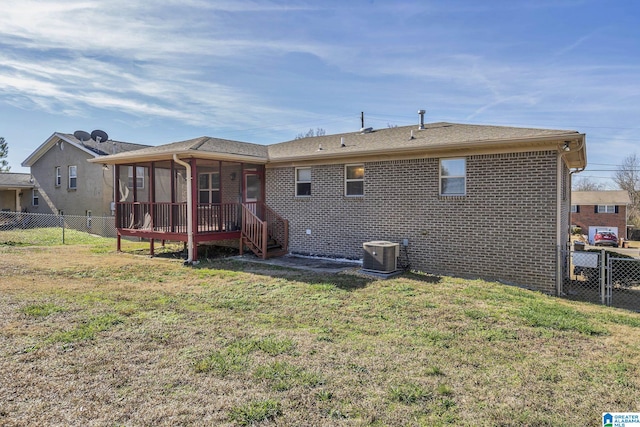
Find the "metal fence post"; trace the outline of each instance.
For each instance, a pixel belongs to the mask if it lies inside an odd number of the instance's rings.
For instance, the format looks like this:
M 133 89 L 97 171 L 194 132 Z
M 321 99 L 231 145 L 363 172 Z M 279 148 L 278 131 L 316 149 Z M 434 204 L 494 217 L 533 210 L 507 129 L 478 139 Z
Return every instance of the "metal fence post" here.
M 60 219 L 62 231 L 62 244 L 65 244 L 65 233 L 64 216 L 62 215 L 61 214 Z
M 600 274 L 601 296 L 601 302 L 603 305 L 606 304 L 606 271 L 605 254 L 605 250 L 601 248 L 600 259 Z
M 562 296 L 562 287 L 563 277 L 562 273 L 563 267 L 563 255 L 560 244 L 555 247 L 557 252 L 556 257 L 556 296 Z

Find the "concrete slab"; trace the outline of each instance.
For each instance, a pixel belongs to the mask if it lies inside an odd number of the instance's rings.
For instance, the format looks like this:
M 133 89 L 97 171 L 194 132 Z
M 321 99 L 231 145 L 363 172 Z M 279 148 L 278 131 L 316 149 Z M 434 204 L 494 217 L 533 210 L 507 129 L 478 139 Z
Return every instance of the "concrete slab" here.
M 362 264 L 360 261 L 340 260 L 292 255 L 287 255 L 280 257 L 276 257 L 265 260 L 257 257 L 252 254 L 246 254 L 241 256 L 234 257 L 232 258 L 241 261 L 270 265 L 303 270 L 314 271 L 320 273 L 340 273 L 352 269 L 361 268 Z

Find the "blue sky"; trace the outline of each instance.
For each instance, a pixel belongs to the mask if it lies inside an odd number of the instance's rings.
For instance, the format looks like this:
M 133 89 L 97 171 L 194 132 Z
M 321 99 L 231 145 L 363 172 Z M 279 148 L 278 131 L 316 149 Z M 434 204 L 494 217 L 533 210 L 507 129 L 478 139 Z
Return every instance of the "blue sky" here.
M 157 145 L 205 135 L 266 144 L 288 140 L 311 128 L 324 128 L 329 134 L 360 129 L 360 111 L 365 112 L 365 126 L 377 128 L 418 123 L 417 109 L 427 110 L 425 120 L 576 130 L 587 134 L 589 167 L 581 174 L 601 183 L 611 183 L 603 169 L 612 169 L 640 146 L 640 1 L 570 0 L 351 1 L 59 0 L 2 0 L 0 19 L 0 134 L 9 142 L 9 162 L 13 172 L 27 172 L 19 164 L 54 132 L 105 130 L 113 140 Z

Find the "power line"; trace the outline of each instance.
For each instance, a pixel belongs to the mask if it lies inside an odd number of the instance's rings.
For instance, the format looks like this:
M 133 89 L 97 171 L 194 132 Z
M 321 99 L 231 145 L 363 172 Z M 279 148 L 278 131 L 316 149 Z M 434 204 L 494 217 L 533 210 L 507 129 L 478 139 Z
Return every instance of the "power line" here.
M 593 169 L 589 168 L 588 171 L 593 172 L 616 172 L 619 170 L 617 169 Z M 640 169 L 624 169 L 624 172 L 640 172 Z

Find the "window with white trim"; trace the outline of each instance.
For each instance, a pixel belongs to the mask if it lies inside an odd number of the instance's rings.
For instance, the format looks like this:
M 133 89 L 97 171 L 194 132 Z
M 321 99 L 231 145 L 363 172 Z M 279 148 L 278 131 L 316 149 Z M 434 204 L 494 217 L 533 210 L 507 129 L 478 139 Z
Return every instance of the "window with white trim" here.
M 296 177 L 295 185 L 296 197 L 306 197 L 311 196 L 311 167 L 305 167 L 303 168 L 295 168 L 295 179 Z
M 577 205 L 571 205 L 571 213 L 579 213 L 579 206 Z
M 452 159 L 440 159 L 440 195 L 447 196 L 451 196 L 466 195 L 466 158 L 454 158 Z
M 76 189 L 77 187 L 77 166 L 69 166 L 68 170 L 69 174 L 68 188 L 71 189 Z
M 61 168 L 60 166 L 56 166 L 55 169 L 55 187 L 60 187 L 62 181 Z
M 352 165 L 345 165 L 345 196 L 364 196 L 364 164 L 356 164 Z
M 198 173 L 198 180 L 199 203 L 221 203 L 220 190 L 220 176 L 219 172 L 206 172 L 204 173 Z
M 34 206 L 34 207 L 39 205 L 39 194 L 38 190 L 34 189 L 32 191 L 32 206 Z
M 599 205 L 598 204 L 596 213 L 616 213 L 616 206 L 614 205 Z
M 143 189 L 144 187 L 145 167 L 140 166 L 136 166 L 135 178 L 136 182 L 136 188 Z M 128 187 L 133 188 L 134 173 L 133 172 L 133 166 L 128 166 Z

